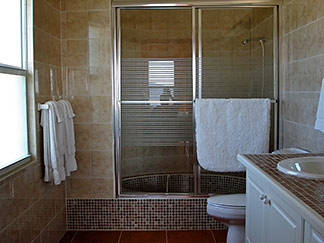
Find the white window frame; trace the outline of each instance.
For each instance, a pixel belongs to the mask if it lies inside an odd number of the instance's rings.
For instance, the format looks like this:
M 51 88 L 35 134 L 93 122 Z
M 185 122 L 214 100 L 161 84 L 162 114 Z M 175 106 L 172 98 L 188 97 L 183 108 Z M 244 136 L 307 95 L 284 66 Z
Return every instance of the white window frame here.
M 0 63 L 0 74 L 8 74 L 20 76 L 25 78 L 25 85 L 27 90 L 27 25 L 27 0 L 20 0 L 21 28 L 21 63 L 20 67 Z M 16 161 L 14 161 L 10 164 L 0 169 L 0 177 L 4 173 L 6 173 L 17 167 L 30 160 L 31 155 L 30 154 L 29 147 L 28 128 L 28 124 L 26 126 L 26 131 L 27 141 L 26 139 L 27 152 L 26 156 L 23 157 Z M 26 119 L 27 123 L 28 123 L 28 119 L 27 96 L 27 91 L 26 89 L 26 98 L 25 102 L 27 111 L 26 112 Z

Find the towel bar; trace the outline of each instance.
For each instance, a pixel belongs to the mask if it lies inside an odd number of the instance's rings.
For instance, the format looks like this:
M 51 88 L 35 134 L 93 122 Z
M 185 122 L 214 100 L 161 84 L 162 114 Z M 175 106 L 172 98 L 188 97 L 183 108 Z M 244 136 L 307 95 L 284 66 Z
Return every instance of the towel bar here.
M 39 104 L 38 102 L 38 111 L 45 109 L 49 109 L 49 106 L 46 104 Z

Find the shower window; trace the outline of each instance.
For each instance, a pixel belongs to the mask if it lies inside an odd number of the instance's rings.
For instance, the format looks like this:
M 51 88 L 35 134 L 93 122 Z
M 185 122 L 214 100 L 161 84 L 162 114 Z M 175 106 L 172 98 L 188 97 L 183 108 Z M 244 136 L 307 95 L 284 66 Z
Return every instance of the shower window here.
M 149 61 L 148 63 L 149 67 L 148 72 L 149 78 L 148 78 L 150 88 L 149 89 L 149 101 L 171 101 L 174 95 L 174 61 Z M 161 103 L 151 104 L 155 106 Z

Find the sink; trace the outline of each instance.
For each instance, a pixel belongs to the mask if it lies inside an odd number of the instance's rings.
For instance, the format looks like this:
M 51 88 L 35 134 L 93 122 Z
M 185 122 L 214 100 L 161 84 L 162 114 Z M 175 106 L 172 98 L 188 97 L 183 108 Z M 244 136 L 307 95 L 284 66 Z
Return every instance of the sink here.
M 321 157 L 317 156 L 315 157 L 303 157 L 286 159 L 281 161 L 277 164 L 277 169 L 282 172 L 286 174 L 292 175 L 300 177 L 309 178 L 320 179 L 324 179 L 324 157 Z

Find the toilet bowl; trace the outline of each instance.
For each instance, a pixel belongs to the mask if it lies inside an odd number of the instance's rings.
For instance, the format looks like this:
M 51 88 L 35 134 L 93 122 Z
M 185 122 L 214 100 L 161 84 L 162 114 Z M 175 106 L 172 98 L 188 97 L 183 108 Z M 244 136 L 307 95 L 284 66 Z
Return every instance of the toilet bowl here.
M 227 243 L 240 243 L 245 241 L 245 214 L 246 198 L 246 194 L 229 194 L 225 195 L 221 195 L 209 197 L 207 201 L 207 213 L 211 216 L 215 218 L 228 226 Z

